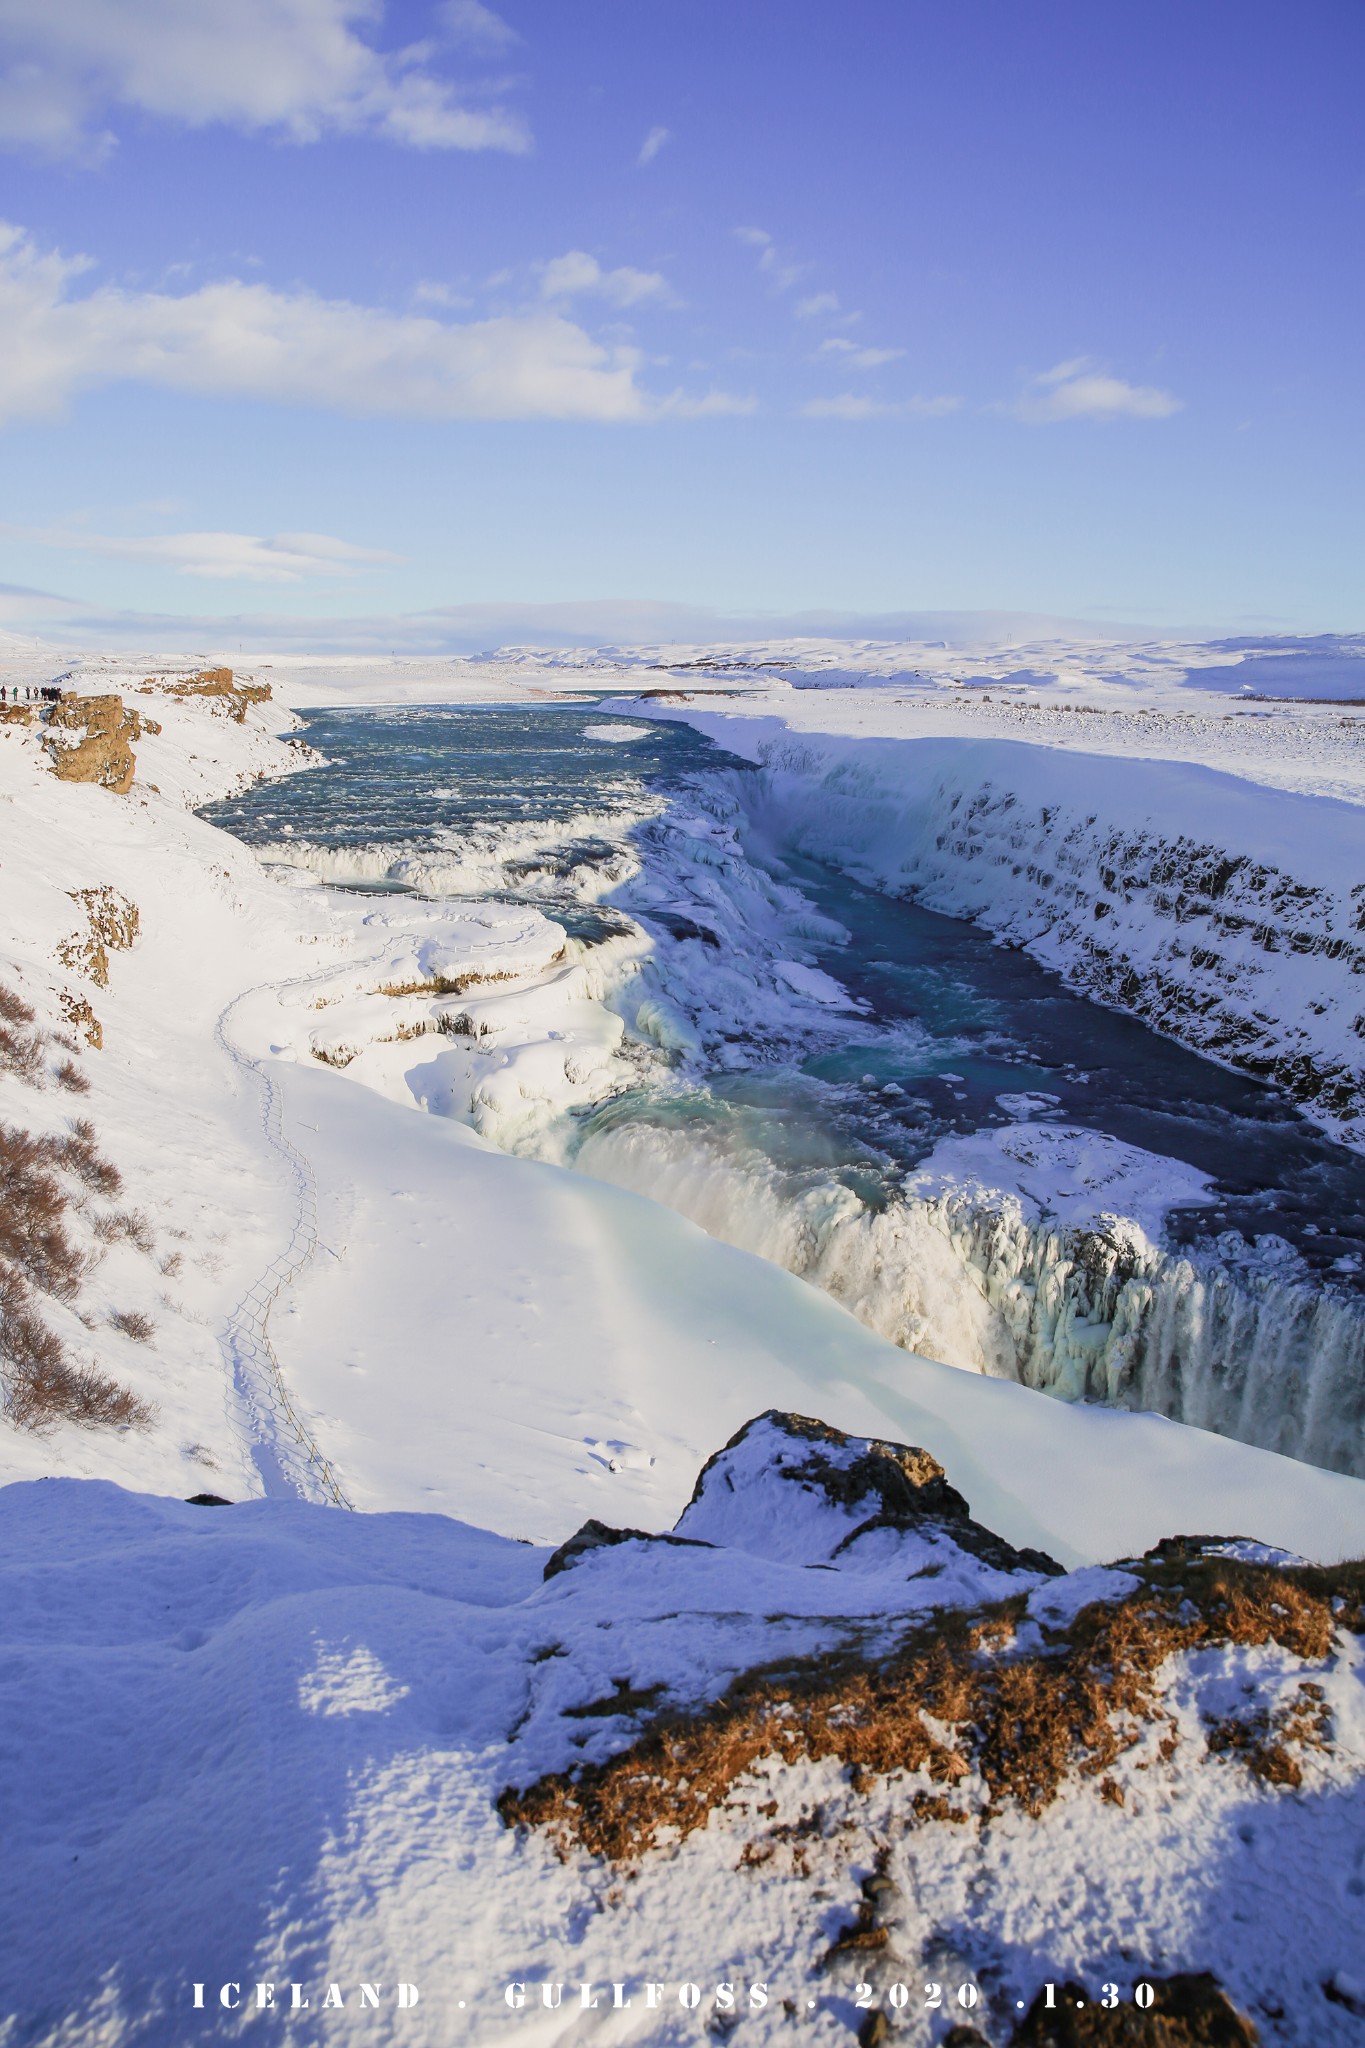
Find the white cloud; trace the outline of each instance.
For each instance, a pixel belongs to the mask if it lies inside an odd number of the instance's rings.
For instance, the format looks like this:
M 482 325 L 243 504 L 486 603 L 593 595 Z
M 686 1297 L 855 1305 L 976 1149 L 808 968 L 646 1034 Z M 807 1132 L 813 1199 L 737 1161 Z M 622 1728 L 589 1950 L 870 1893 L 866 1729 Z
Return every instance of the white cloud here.
M 0 529 L 7 537 L 66 551 L 170 566 L 180 574 L 222 580 L 239 580 L 260 583 L 293 583 L 309 578 L 346 576 L 359 564 L 390 563 L 400 558 L 384 551 L 364 548 L 327 535 L 303 533 L 262 537 L 232 532 L 196 532 L 135 537 L 109 536 L 77 529 L 30 529 L 6 527 Z
M 826 291 L 814 294 L 799 300 L 793 310 L 799 318 L 810 318 L 837 313 L 839 309 L 839 300 L 835 293 Z
M 853 392 L 829 398 L 818 398 L 807 402 L 801 409 L 804 416 L 853 422 L 874 419 L 940 417 L 959 409 L 962 400 L 954 396 L 916 397 L 901 401 L 881 402 Z
M 830 337 L 820 344 L 816 354 L 836 357 L 840 366 L 869 370 L 902 358 L 906 353 L 905 349 L 861 346 L 843 337 Z
M 650 129 L 642 144 L 637 157 L 637 165 L 643 167 L 652 162 L 672 136 L 666 127 L 656 125 Z
M 780 293 L 791 289 L 800 279 L 808 274 L 811 267 L 810 263 L 796 263 L 782 256 L 769 233 L 761 228 L 740 225 L 734 231 L 735 237 L 742 243 L 759 251 L 758 266 L 761 272 L 768 277 L 775 291 Z
M 587 252 L 574 250 L 550 261 L 543 268 L 541 289 L 544 297 L 550 300 L 588 294 L 601 295 L 617 306 L 630 306 L 648 299 L 671 300 L 672 295 L 664 277 L 659 273 L 643 271 L 626 266 L 607 271 Z
M 526 151 L 530 138 L 521 117 L 498 106 L 461 106 L 450 83 L 426 67 L 426 47 L 381 53 L 358 33 L 382 21 L 384 0 L 0 0 L 0 143 L 58 154 L 98 154 L 113 142 L 104 124 L 113 109 L 126 108 L 196 128 L 219 123 L 308 143 L 327 133 L 369 133 L 412 148 Z
M 469 296 L 438 280 L 420 280 L 413 288 L 412 297 L 415 304 L 438 306 L 448 309 L 468 310 L 476 303 Z
M 57 412 L 79 390 L 126 379 L 191 391 L 233 394 L 370 413 L 414 413 L 456 417 L 541 416 L 634 417 L 642 410 L 632 356 L 600 347 L 580 328 L 549 310 L 458 325 L 229 280 L 180 295 L 129 292 L 107 284 L 80 298 L 69 289 L 86 264 L 39 251 L 18 230 L 0 229 L 0 314 L 9 342 L 0 362 L 0 418 Z
M 642 358 L 634 347 L 605 345 L 552 306 L 460 323 L 228 279 L 180 295 L 130 291 L 108 284 L 79 296 L 72 288 L 89 268 L 88 260 L 40 250 L 16 227 L 0 223 L 0 420 L 57 415 L 80 392 L 127 380 L 185 392 L 242 397 L 365 415 L 400 415 L 452 419 L 574 419 L 610 422 L 750 409 L 751 401 L 723 394 L 650 396 L 636 382 Z
M 449 38 L 460 45 L 482 53 L 493 54 L 505 51 L 521 42 L 522 38 L 514 28 L 480 0 L 444 0 L 439 13 Z
M 659 416 L 697 418 L 750 415 L 758 410 L 758 400 L 751 395 L 740 395 L 717 390 L 693 397 L 681 392 L 675 392 L 659 402 L 655 409 Z
M 1169 417 L 1181 408 L 1182 401 L 1161 388 L 1131 384 L 1100 369 L 1088 358 L 1078 357 L 1059 364 L 1032 380 L 1030 387 L 1011 409 L 1016 416 L 1031 423 L 1046 423 L 1085 418 L 1101 420 L 1121 418 L 1156 419 Z

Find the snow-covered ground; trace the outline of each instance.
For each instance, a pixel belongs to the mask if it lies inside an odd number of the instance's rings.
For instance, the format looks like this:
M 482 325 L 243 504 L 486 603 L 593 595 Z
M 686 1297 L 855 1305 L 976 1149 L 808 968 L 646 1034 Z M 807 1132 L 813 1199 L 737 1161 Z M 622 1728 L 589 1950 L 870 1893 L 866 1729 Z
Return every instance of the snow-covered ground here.
M 588 1548 L 558 1571 L 549 1553 L 441 1514 L 359 1514 L 273 1501 L 210 1510 L 100 1484 L 51 1481 L 0 1491 L 6 1852 L 0 1985 L 13 2042 L 360 2041 L 695 2041 L 738 2021 L 744 2040 L 844 2043 L 879 2009 L 905 2042 L 928 2043 L 968 2016 L 1001 2043 L 1025 2006 L 1067 1982 L 1133 2011 L 1139 1985 L 1209 1970 L 1270 2042 L 1348 2042 L 1365 1913 L 1365 1753 L 1359 1597 L 1261 1566 L 1164 1560 L 1056 1577 L 965 1521 L 926 1460 L 767 1422 L 710 1467 L 673 1541 Z M 925 1651 L 956 1612 L 976 1632 L 938 1676 Z M 588 1769 L 602 1789 L 565 1805 L 561 1772 Z M 662 1711 L 679 1761 L 648 1746 Z
M 273 1343 L 304 1430 L 360 1506 L 443 1509 L 509 1533 L 548 1541 L 588 1514 L 671 1521 L 701 1460 L 748 1415 L 772 1404 L 819 1411 L 837 1425 L 926 1443 L 1001 1532 L 1078 1562 L 1142 1547 L 1177 1528 L 1210 1523 L 1325 1558 L 1365 1547 L 1365 1487 L 1152 1418 L 1041 1404 L 1025 1391 L 909 1357 L 770 1264 L 729 1249 L 652 1202 L 496 1147 L 447 1109 L 478 1063 L 488 1126 L 502 1137 L 589 1092 L 622 1027 L 594 998 L 594 956 L 575 957 L 560 928 L 534 908 L 367 897 L 275 880 L 243 846 L 188 814 L 186 802 L 299 762 L 278 736 L 290 717 L 272 703 L 252 708 L 241 726 L 200 704 L 151 699 L 164 731 L 141 742 L 138 781 L 128 796 L 54 780 L 31 728 L 0 727 L 0 860 L 11 918 L 8 981 L 55 1030 L 65 989 L 93 1003 L 105 1043 L 74 1055 L 89 1091 L 78 1095 L 0 1073 L 7 1122 L 43 1134 L 86 1116 L 124 1185 L 107 1203 L 82 1190 L 69 1228 L 98 1260 L 73 1302 L 45 1301 L 44 1312 L 76 1358 L 123 1381 L 159 1409 L 151 1427 L 106 1433 L 60 1424 L 43 1436 L 4 1430 L 5 1475 L 78 1474 L 156 1491 L 259 1491 L 265 1482 L 252 1457 L 263 1428 L 289 1438 L 245 1345 L 235 1388 L 225 1375 L 220 1332 L 272 1267 L 315 1199 L 317 1246 L 270 1316 Z M 129 951 L 111 953 L 107 988 L 61 966 L 56 950 L 79 920 L 71 892 L 108 886 L 139 907 L 140 933 Z M 266 1074 L 305 1177 L 271 1137 L 254 1063 Z M 96 1230 L 105 1211 L 143 1216 L 148 1248 Z M 1127 1485 L 1117 1497 L 1098 1446 L 1122 1438 Z M 1023 1498 L 1017 1472 L 1021 1432 L 1035 1443 L 1037 1485 Z M 127 1309 L 155 1325 L 143 1342 L 109 1324 Z
M 830 2041 L 852 2038 L 854 1964 L 815 1974 L 887 1845 L 898 1906 L 874 1988 L 932 1977 L 979 1984 L 998 2033 L 1044 1981 L 1212 1968 L 1272 2041 L 1346 2040 L 1365 1886 L 1357 1855 L 1365 1723 L 1348 1599 L 1334 1642 L 1184 1643 L 1159 1674 L 1175 1751 L 1126 1751 L 1103 1798 L 1081 1773 L 1041 1813 L 911 1821 L 932 1778 L 857 1790 L 834 1757 L 763 1768 L 754 1797 L 626 1870 L 502 1824 L 493 1797 L 624 1745 L 660 1701 L 695 1709 L 746 1669 L 889 1638 L 893 1618 L 1000 1599 L 1001 1568 L 952 1544 L 927 1560 L 885 1531 L 866 1570 L 835 1559 L 765 1462 L 730 1476 L 752 1501 L 738 1521 L 685 1513 L 682 1529 L 722 1548 L 610 1547 L 541 1583 L 546 1552 L 585 1519 L 658 1531 L 678 1521 L 703 1461 L 751 1417 L 773 1407 L 925 1450 L 1003 1542 L 1048 1554 L 1075 1577 L 1014 1576 L 1031 1598 L 1122 1601 L 1134 1577 L 1085 1575 L 1190 1530 L 1243 1537 L 1326 1563 L 1365 1552 L 1365 1484 L 1151 1416 L 1049 1402 L 1025 1388 L 914 1358 L 775 1265 L 725 1245 L 650 1200 L 493 1144 L 597 1091 L 622 1027 L 599 1000 L 601 967 L 536 908 L 367 898 L 272 873 L 190 807 L 258 776 L 300 769 L 287 703 L 332 689 L 320 668 L 234 720 L 208 701 L 133 694 L 150 665 L 82 662 L 77 687 L 117 689 L 155 719 L 128 795 L 54 778 L 32 727 L 0 726 L 0 881 L 9 913 L 0 972 L 47 1041 L 0 1073 L 3 1124 L 61 1144 L 82 1117 L 121 1188 L 61 1168 L 67 1236 L 88 1264 L 65 1300 L 36 1284 L 33 1301 L 74 1365 L 108 1375 L 154 1409 L 141 1426 L 0 1428 L 3 1671 L 7 2042 L 174 2042 L 272 2027 L 269 2017 L 190 2007 L 193 1983 L 303 1982 L 312 2015 L 288 2023 L 302 2039 L 696 2039 L 718 1981 L 772 1982 L 773 2000 L 740 2021 L 754 2042 L 786 2030 L 785 1997 Z M 1278 747 L 1202 707 L 1188 721 L 1131 706 L 1085 717 L 1085 759 L 1061 746 L 1083 714 L 985 706 L 934 680 L 902 706 L 886 688 L 806 691 L 786 679 L 739 707 L 640 706 L 722 721 L 727 745 L 769 748 L 774 790 L 818 792 L 819 816 L 871 820 L 854 856 L 886 887 L 906 877 L 896 795 L 930 742 L 937 780 L 979 769 L 1039 803 L 1083 803 L 1120 834 L 1147 816 L 1221 846 L 1259 800 L 1255 859 L 1318 892 L 1306 915 L 1330 921 L 1360 861 L 1343 815 L 1362 797 L 1355 714 L 1277 710 Z M 1297 1787 L 1207 1752 L 1202 1725 L 1259 1710 L 1281 1729 L 1306 1684 L 1322 1685 L 1331 1739 L 1304 1739 Z M 1255 983 L 1272 1035 L 1340 1057 L 1336 951 L 1316 948 Z M 604 668 L 518 658 L 445 681 L 366 671 L 354 693 L 602 689 Z M 578 1982 L 668 1983 L 665 2005 L 574 2016 Z M 89 951 L 101 902 L 132 944 L 109 943 L 101 986 Z M 615 657 L 609 688 L 675 686 L 637 658 Z M 896 2020 L 913 2040 L 943 2033 L 917 2006 Z M 541 1982 L 564 1980 L 566 2008 L 533 2010 Z M 856 755 L 860 794 L 841 809 L 840 773 Z M 223 1512 L 180 1504 L 204 1490 L 238 1502 Z M 678 1984 L 707 1987 L 696 2015 L 678 2006 Z M 501 2000 L 510 1980 L 532 1987 L 521 2015 Z M 1275 1898 L 1274 1939 L 1245 1937 Z M 380 2013 L 362 2007 L 361 1981 L 385 1985 Z M 396 2008 L 399 1979 L 422 1987 L 418 2008 Z M 335 1979 L 346 2007 L 317 2010 Z

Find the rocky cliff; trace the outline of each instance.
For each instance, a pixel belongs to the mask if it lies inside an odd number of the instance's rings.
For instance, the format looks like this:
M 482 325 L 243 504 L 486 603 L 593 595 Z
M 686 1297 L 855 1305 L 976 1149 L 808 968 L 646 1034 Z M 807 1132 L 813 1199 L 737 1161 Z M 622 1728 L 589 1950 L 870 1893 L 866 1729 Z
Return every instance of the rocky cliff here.
M 60 780 L 98 784 L 121 795 L 131 788 L 135 772 L 134 743 L 142 736 L 142 722 L 136 710 L 126 710 L 119 695 L 102 695 L 83 698 L 64 698 L 46 715 L 44 740 L 54 772 Z

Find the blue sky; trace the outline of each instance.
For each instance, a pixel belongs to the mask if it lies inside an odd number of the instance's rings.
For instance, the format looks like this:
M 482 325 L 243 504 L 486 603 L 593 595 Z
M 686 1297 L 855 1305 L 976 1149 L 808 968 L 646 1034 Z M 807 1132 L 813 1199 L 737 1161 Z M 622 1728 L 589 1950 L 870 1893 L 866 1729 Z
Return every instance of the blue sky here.
M 316 620 L 372 641 L 388 617 L 609 599 L 660 600 L 749 616 L 992 608 L 1249 631 L 1361 627 L 1365 9 L 1355 0 L 850 0 L 505 0 L 1 0 L 0 460 L 4 466 L 0 617 L 14 627 L 152 631 L 149 621 Z

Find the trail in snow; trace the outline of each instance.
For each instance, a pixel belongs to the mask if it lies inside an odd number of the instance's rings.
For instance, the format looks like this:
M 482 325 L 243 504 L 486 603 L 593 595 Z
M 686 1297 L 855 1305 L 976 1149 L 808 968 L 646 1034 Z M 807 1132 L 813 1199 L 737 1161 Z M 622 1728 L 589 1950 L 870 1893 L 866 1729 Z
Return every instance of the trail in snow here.
M 219 1016 L 214 1032 L 218 1043 L 259 1093 L 262 1135 L 286 1168 L 295 1192 L 293 1223 L 287 1245 L 250 1287 L 227 1318 L 220 1341 L 232 1380 L 252 1425 L 251 1454 L 267 1497 L 297 1498 L 352 1508 L 329 1463 L 291 1401 L 270 1334 L 269 1321 L 276 1302 L 312 1259 L 318 1246 L 315 1176 L 306 1157 L 284 1131 L 281 1090 L 267 1063 L 245 1052 L 231 1037 L 227 1022 L 238 1005 L 267 988 L 290 984 L 264 984 L 234 999 Z

